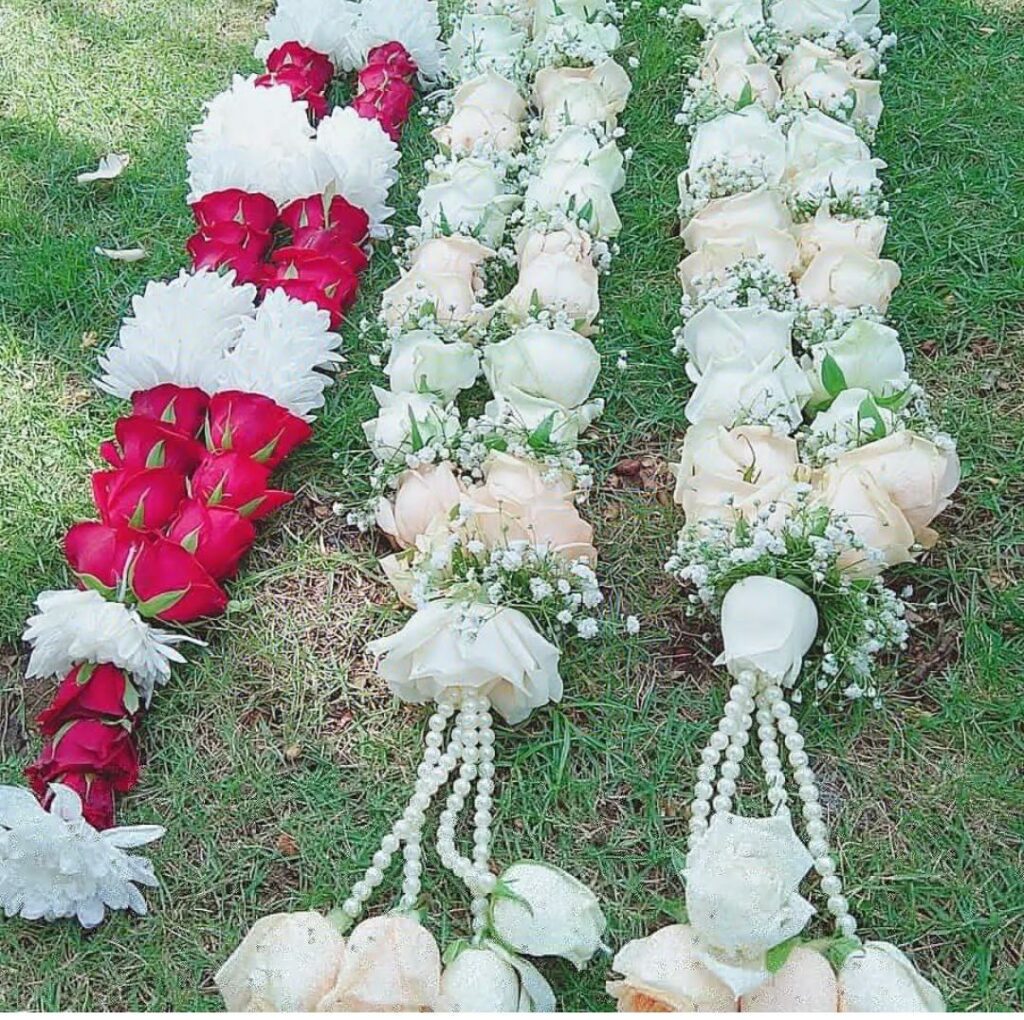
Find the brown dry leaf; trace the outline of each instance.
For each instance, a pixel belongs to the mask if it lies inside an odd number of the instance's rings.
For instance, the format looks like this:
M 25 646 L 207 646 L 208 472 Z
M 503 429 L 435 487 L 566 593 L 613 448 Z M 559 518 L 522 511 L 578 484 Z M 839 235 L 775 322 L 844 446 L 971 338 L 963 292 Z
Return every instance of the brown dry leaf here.
M 300 746 L 296 745 L 290 745 L 285 748 L 284 755 L 287 762 L 294 763 L 301 756 L 302 750 Z
M 295 856 L 299 854 L 300 850 L 299 846 L 295 838 L 287 833 L 283 832 L 278 835 L 276 842 L 276 847 L 279 852 L 286 856 Z
M 83 349 L 89 349 L 95 346 L 99 343 L 99 335 L 94 331 L 87 331 L 82 334 L 80 347 Z

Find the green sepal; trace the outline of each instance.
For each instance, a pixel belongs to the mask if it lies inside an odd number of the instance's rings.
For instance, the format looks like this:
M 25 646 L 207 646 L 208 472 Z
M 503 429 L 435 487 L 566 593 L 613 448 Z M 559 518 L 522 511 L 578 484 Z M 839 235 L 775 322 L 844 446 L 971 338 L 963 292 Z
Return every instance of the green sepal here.
M 136 608 L 143 617 L 155 617 L 176 605 L 185 595 L 188 589 L 181 589 L 164 593 L 138 603 Z

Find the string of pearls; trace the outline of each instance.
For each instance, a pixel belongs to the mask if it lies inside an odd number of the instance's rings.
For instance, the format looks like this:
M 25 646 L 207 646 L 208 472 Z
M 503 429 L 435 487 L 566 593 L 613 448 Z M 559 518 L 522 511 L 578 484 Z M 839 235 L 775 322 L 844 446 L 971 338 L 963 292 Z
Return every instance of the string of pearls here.
M 787 788 L 779 737 L 784 746 L 807 834 L 807 843 L 828 909 L 834 918 L 837 932 L 853 938 L 857 930 L 857 921 L 851 913 L 830 847 L 828 829 L 823 817 L 818 783 L 805 749 L 805 742 L 782 688 L 772 680 L 747 670 L 741 672 L 731 689 L 717 728 L 702 751 L 691 806 L 689 846 L 692 850 L 708 830 L 710 815 L 731 811 L 738 777 L 753 723 L 755 708 L 761 762 L 771 814 L 790 816 L 790 794 Z

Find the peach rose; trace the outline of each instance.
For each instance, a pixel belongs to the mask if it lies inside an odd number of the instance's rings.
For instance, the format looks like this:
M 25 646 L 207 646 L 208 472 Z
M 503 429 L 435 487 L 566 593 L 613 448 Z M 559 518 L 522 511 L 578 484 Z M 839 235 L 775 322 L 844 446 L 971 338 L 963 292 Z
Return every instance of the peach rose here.
M 415 545 L 418 537 L 427 533 L 432 523 L 439 518 L 446 519 L 451 510 L 459 504 L 463 491 L 448 462 L 407 470 L 400 476 L 398 488 L 393 501 L 382 496 L 377 509 L 377 525 L 399 548 L 409 548 Z
M 886 237 L 888 221 L 880 216 L 865 218 L 832 218 L 826 203 L 820 207 L 813 219 L 794 228 L 799 252 L 799 269 L 801 273 L 823 249 L 846 248 L 855 249 L 872 258 L 879 258 Z
M 462 84 L 453 96 L 453 112 L 447 123 L 433 130 L 432 135 L 438 143 L 457 153 L 471 152 L 478 143 L 488 143 L 501 152 L 518 149 L 521 138 L 521 123 L 527 106 L 513 83 L 492 70 Z
M 598 271 L 589 259 L 581 260 L 566 252 L 539 252 L 521 266 L 518 281 L 503 301 L 504 305 L 516 315 L 525 317 L 536 303 L 549 310 L 566 312 L 577 324 L 578 331 L 586 335 L 600 311 Z
M 690 219 L 680 236 L 689 251 L 697 251 L 705 242 L 724 242 L 744 236 L 751 231 L 753 225 L 760 229 L 790 233 L 793 225 L 791 215 L 780 192 L 775 189 L 759 188 L 752 191 L 712 200 Z
M 813 950 L 798 947 L 792 950 L 782 968 L 754 991 L 743 996 L 740 1002 L 740 1012 L 835 1013 L 838 1008 L 838 985 L 835 973 L 826 958 Z
M 893 291 L 900 281 L 901 273 L 899 266 L 891 260 L 876 258 L 857 248 L 836 246 L 821 250 L 811 261 L 798 282 L 798 295 L 814 304 L 832 307 L 841 306 L 856 308 L 867 305 L 885 313 Z

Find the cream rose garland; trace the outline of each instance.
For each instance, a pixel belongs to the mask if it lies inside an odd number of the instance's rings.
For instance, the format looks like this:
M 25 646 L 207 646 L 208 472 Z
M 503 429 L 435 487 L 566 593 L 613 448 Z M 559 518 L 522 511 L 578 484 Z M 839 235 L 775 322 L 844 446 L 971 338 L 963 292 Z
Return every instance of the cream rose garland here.
M 875 0 L 703 0 L 683 7 L 706 31 L 701 57 L 678 118 L 690 137 L 688 162 L 679 179 L 681 236 L 688 253 L 678 267 L 684 294 L 676 344 L 693 384 L 675 494 L 686 520 L 667 570 L 693 589 L 690 608 L 718 613 L 725 648 L 719 660 L 733 677 L 728 702 L 698 766 L 684 876 L 688 920 L 626 945 L 613 962 L 622 978 L 607 985 L 622 1010 L 747 1011 L 942 1011 L 942 995 L 889 943 L 862 942 L 837 869 L 813 768 L 792 705 L 839 691 L 848 699 L 881 698 L 878 658 L 907 641 L 905 603 L 881 581 L 886 567 L 912 560 L 938 539 L 930 524 L 948 503 L 960 477 L 955 444 L 932 424 L 921 388 L 910 379 L 897 332 L 883 321 L 901 270 L 882 255 L 887 223 L 878 161 L 868 148 L 883 108 L 877 78 L 895 38 L 881 34 Z M 767 817 L 736 814 L 741 772 L 756 725 Z M 798 891 L 812 871 L 835 927 L 834 936 L 811 942 L 801 935 L 815 909 Z M 807 835 L 801 840 L 793 825 L 799 816 Z

